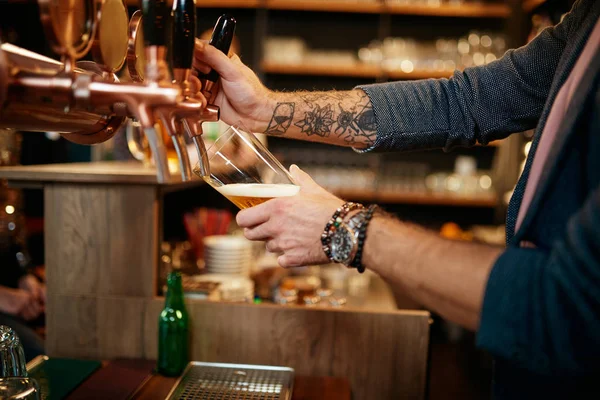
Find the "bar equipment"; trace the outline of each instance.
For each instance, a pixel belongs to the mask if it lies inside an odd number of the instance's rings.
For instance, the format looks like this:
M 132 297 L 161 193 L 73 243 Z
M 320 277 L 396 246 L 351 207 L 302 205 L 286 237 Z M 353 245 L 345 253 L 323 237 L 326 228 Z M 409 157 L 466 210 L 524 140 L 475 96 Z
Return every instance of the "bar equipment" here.
M 28 377 L 25 359 L 24 351 L 19 339 L 13 329 L 7 326 L 0 325 L 0 398 L 9 400 L 13 399 L 36 400 L 40 399 L 40 391 L 38 383 L 34 380 Z
M 0 44 L 0 128 L 45 132 L 58 132 L 68 140 L 81 144 L 96 144 L 108 140 L 130 120 L 142 130 L 151 152 L 157 172 L 158 182 L 165 183 L 175 180 L 168 168 L 168 145 L 165 141 L 170 140 L 177 157 L 182 180 L 192 180 L 191 168 L 184 138 L 188 134 L 198 150 L 203 170 L 209 171 L 202 135 L 202 122 L 219 120 L 219 108 L 208 104 L 205 95 L 210 93 L 219 75 L 212 73 L 203 79 L 212 86 L 206 85 L 203 92 L 191 93 L 189 82 L 194 46 L 196 17 L 194 0 L 178 0 L 173 2 L 173 9 L 169 12 L 166 0 L 142 0 L 140 9 L 128 20 L 126 7 L 123 0 L 84 0 L 75 2 L 63 0 L 38 0 L 41 18 L 50 47 L 61 58 L 60 62 L 7 43 Z M 235 29 L 235 19 L 229 17 L 220 19 L 213 34 L 214 42 L 222 51 L 227 52 Z M 173 80 L 171 78 L 166 58 L 168 44 L 166 28 L 173 17 Z M 125 62 L 132 82 L 120 82 L 115 74 Z M 78 61 L 91 51 L 94 61 Z

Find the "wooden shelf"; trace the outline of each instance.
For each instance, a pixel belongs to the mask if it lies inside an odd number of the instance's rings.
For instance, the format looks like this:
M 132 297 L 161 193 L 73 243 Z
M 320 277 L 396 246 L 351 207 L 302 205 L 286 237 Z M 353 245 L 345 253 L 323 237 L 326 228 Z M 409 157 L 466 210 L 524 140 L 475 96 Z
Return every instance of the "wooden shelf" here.
M 282 64 L 270 62 L 263 62 L 262 68 L 265 73 L 292 75 L 312 75 L 327 76 L 346 77 L 369 78 L 376 79 L 387 75 L 389 78 L 399 80 L 436 78 L 449 77 L 452 75 L 452 71 L 445 71 L 441 72 L 435 71 L 414 71 L 410 73 L 399 71 L 387 71 L 376 65 L 357 64 L 348 66 L 313 65 L 303 64 Z
M 260 0 L 197 0 L 196 3 L 198 8 L 258 8 L 262 5 Z
M 371 78 L 375 79 L 382 75 L 382 70 L 377 66 L 361 64 L 357 64 L 349 66 L 338 66 L 334 67 L 325 65 L 291 64 L 284 64 L 269 62 L 263 62 L 262 67 L 264 73 L 294 75 L 310 75 L 333 76 L 348 77 Z
M 357 13 L 374 14 L 386 13 L 401 15 L 431 16 L 444 17 L 462 17 L 507 18 L 510 13 L 510 8 L 503 4 L 469 4 L 455 5 L 443 4 L 439 6 L 386 4 L 382 2 L 349 1 L 333 0 L 328 1 L 322 0 L 197 0 L 197 8 L 264 8 L 272 10 L 311 11 Z M 139 0 L 125 0 L 128 6 L 139 6 Z M 538 1 L 528 0 L 527 2 L 540 2 Z M 168 0 L 169 4 L 172 4 L 172 0 Z
M 481 18 L 507 18 L 510 14 L 510 8 L 504 4 L 484 4 L 467 3 L 459 5 L 443 4 L 439 6 L 415 5 L 399 5 L 389 4 L 384 7 L 387 12 L 391 14 L 418 15 L 423 16 L 456 17 Z
M 287 10 L 310 11 L 340 12 L 359 13 L 375 13 L 375 14 L 383 12 L 382 4 L 378 2 L 362 2 L 340 1 L 308 0 L 304 1 L 294 0 L 265 0 L 265 7 L 272 10 Z
M 548 0 L 524 0 L 522 6 L 523 10 L 527 13 L 531 12 L 543 4 Z
M 381 190 L 333 190 L 335 194 L 346 199 L 358 201 L 394 204 L 428 205 L 437 206 L 474 207 L 483 208 L 492 208 L 498 206 L 498 198 L 494 195 L 464 196 L 445 194 L 389 191 Z
M 262 1 L 260 0 L 197 0 L 196 3 L 197 8 L 257 8 L 261 7 Z M 140 2 L 139 0 L 126 0 L 126 4 L 129 6 L 139 6 Z M 168 0 L 169 7 L 173 2 L 173 0 Z

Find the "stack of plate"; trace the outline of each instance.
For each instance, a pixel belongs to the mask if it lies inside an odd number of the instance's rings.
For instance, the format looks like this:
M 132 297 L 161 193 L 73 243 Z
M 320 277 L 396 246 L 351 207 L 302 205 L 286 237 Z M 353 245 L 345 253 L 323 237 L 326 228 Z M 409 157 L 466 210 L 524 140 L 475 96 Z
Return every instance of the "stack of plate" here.
M 249 276 L 253 260 L 252 248 L 252 243 L 243 237 L 239 236 L 220 235 L 218 236 L 209 236 L 204 239 L 204 252 L 205 268 L 208 273 Z
M 239 302 L 251 302 L 254 297 L 254 282 L 249 278 L 241 276 L 222 274 L 209 274 L 197 275 L 192 278 L 196 282 L 201 282 L 205 283 L 210 282 L 218 283 L 218 289 L 220 296 L 220 301 Z

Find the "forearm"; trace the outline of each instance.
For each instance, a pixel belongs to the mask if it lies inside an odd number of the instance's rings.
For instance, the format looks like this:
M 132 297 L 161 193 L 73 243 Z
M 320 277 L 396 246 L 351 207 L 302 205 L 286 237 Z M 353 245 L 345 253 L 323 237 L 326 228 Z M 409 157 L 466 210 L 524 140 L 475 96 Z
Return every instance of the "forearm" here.
M 363 259 L 365 266 L 378 273 L 392 284 L 399 287 L 421 304 L 448 319 L 475 331 L 478 327 L 486 283 L 493 264 L 503 249 L 490 246 L 446 240 L 433 233 L 419 227 L 388 218 L 377 217 L 370 223 Z
M 269 135 L 301 140 L 312 141 L 344 146 L 352 146 L 358 148 L 367 148 L 374 143 L 376 136 L 376 124 L 371 103 L 367 95 L 361 89 L 347 91 L 305 92 L 284 93 L 280 92 L 273 93 L 268 104 L 261 114 L 258 130 Z

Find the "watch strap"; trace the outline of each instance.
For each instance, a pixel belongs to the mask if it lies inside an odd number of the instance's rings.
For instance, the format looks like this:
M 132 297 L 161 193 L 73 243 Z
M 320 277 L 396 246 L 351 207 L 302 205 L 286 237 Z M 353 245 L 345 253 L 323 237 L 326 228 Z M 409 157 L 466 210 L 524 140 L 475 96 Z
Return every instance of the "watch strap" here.
M 363 209 L 365 207 L 362 204 L 350 202 L 346 202 L 340 207 L 336 210 L 330 219 L 325 226 L 324 230 L 321 236 L 322 249 L 330 261 L 334 262 L 331 252 L 331 241 L 333 236 L 336 231 L 342 224 L 344 219 L 349 212 L 359 209 Z
M 363 273 L 365 271 L 365 267 L 362 263 L 362 256 L 367 235 L 367 229 L 370 222 L 376 209 L 377 209 L 377 205 L 371 205 L 368 209 L 365 214 L 364 221 L 358 229 L 358 241 L 357 250 L 354 258 L 350 265 L 352 267 L 357 269 L 359 273 Z

